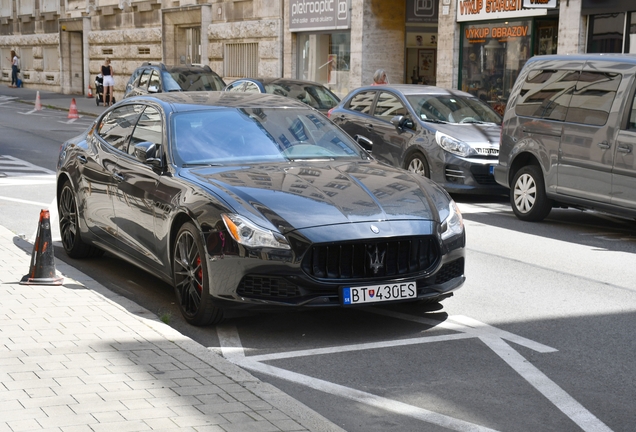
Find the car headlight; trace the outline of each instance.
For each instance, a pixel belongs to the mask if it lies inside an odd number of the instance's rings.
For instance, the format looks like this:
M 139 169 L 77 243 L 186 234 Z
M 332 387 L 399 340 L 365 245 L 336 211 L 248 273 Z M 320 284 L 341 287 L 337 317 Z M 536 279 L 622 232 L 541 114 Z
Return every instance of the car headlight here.
M 290 249 L 290 246 L 286 239 L 279 233 L 275 233 L 270 230 L 263 229 L 257 226 L 245 218 L 235 214 L 221 214 L 222 218 L 225 225 L 233 239 L 244 246 L 253 247 L 265 247 L 283 249 Z
M 462 141 L 456 139 L 446 134 L 436 131 L 435 137 L 437 144 L 445 150 L 451 153 L 464 157 L 472 156 L 473 155 L 477 155 L 476 151 L 468 144 Z
M 445 240 L 449 238 L 460 234 L 464 231 L 464 227 L 463 218 L 461 213 L 456 203 L 451 199 L 447 210 L 448 214 L 441 224 L 441 239 Z

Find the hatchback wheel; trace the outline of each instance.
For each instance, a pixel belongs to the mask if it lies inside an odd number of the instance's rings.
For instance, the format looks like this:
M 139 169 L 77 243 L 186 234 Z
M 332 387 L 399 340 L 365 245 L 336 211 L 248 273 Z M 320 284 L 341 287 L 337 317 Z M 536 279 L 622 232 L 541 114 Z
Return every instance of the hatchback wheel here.
M 513 187 L 510 195 L 511 205 L 516 216 L 520 219 L 526 221 L 541 221 L 550 213 L 552 206 L 552 201 L 546 196 L 545 185 L 541 168 L 535 165 L 530 165 L 523 167 L 515 173 L 512 183 Z
M 416 153 L 408 157 L 405 164 L 405 168 L 409 171 L 424 177 L 430 178 L 430 174 L 427 162 L 424 156 L 420 153 Z
M 192 325 L 201 326 L 218 323 L 222 318 L 222 311 L 214 305 L 209 290 L 208 268 L 205 259 L 204 247 L 198 230 L 191 222 L 183 224 L 177 235 L 173 253 L 173 278 L 176 296 L 181 311 L 186 321 Z
M 68 256 L 72 258 L 84 258 L 101 256 L 105 251 L 82 241 L 78 223 L 79 219 L 79 214 L 77 208 L 75 194 L 68 179 L 63 185 L 58 204 L 59 224 L 63 247 Z

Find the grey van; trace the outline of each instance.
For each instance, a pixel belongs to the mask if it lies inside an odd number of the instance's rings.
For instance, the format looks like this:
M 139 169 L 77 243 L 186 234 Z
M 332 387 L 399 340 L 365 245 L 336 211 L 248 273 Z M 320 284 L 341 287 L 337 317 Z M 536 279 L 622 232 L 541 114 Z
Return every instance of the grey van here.
M 554 55 L 533 57 L 525 64 L 512 89 L 503 121 L 498 165 L 494 169 L 495 181 L 510 189 L 510 203 L 515 214 L 520 220 L 539 221 L 547 217 L 553 207 L 569 207 L 597 210 L 628 217 L 636 217 L 636 104 L 634 96 L 636 88 L 636 55 L 588 54 L 584 55 Z

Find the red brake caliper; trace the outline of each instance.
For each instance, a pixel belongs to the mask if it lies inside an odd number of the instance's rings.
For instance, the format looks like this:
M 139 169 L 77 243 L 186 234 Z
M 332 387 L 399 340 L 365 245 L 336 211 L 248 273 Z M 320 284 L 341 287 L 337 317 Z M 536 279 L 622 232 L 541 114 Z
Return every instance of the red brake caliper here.
M 197 275 L 198 281 L 197 279 L 196 288 L 201 295 L 202 291 L 202 281 L 203 275 L 202 273 L 201 260 L 199 255 L 196 260 L 197 264 L 198 267 L 199 265 L 199 270 L 198 270 Z

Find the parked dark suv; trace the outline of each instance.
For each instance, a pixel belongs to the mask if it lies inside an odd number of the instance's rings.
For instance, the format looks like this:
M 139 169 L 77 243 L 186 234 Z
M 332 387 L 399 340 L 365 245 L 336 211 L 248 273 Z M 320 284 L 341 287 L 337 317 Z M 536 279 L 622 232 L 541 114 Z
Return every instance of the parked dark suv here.
M 499 160 L 494 172 L 496 182 L 510 188 L 511 207 L 518 218 L 527 221 L 539 221 L 545 218 L 553 207 L 570 207 L 596 210 L 636 218 L 636 55 L 587 54 L 539 56 L 531 58 L 522 70 L 512 90 L 503 121 Z
M 207 65 L 202 66 L 198 65 L 186 65 L 170 66 L 162 63 L 146 62 L 134 71 L 127 83 L 124 98 L 139 95 L 176 91 L 220 91 L 224 89 L 226 85 L 222 78 L 217 74 Z

